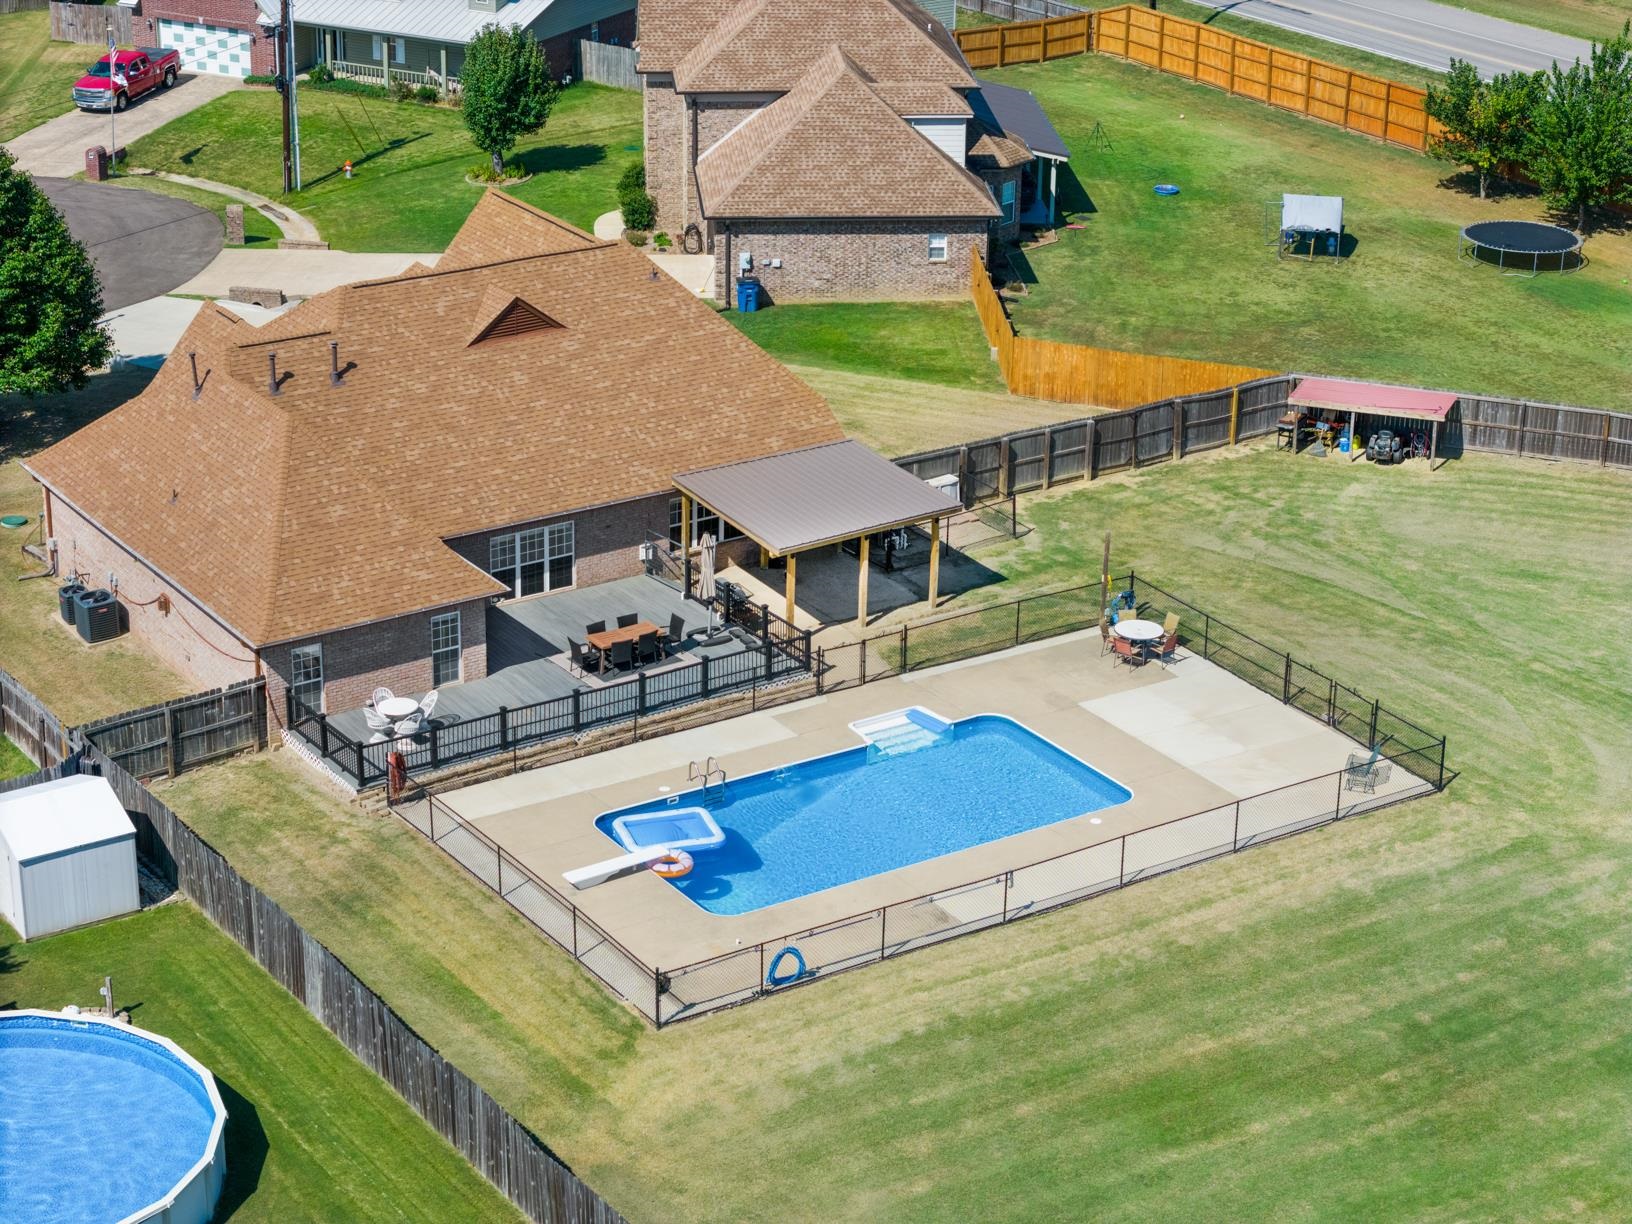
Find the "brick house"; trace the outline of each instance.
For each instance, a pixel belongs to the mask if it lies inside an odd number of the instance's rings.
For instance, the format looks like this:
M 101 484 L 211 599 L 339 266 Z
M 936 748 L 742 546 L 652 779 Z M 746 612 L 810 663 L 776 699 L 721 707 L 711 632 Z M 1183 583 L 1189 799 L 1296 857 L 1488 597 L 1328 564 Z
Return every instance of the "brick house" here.
M 276 66 L 277 25 L 280 20 L 278 0 L 145 0 L 132 22 L 138 44 L 176 50 L 186 71 L 239 77 L 274 74 Z
M 645 168 L 659 227 L 715 255 L 715 297 L 730 301 L 738 276 L 753 275 L 772 300 L 956 298 L 965 294 L 970 252 L 1018 237 L 1027 181 L 1033 183 L 1034 216 L 1053 217 L 1053 174 L 1039 169 L 1040 154 L 988 104 L 948 30 L 907 0 L 859 0 L 839 6 L 816 0 L 644 0 L 637 66 L 645 83 Z M 1035 184 L 1049 192 L 1044 208 Z
M 400 3 L 396 0 L 300 0 L 295 11 L 295 63 L 304 70 L 322 61 L 339 75 L 381 83 L 400 79 L 416 85 L 459 78 L 467 44 L 483 26 L 491 23 L 531 31 L 545 49 L 552 74 L 558 79 L 578 76 L 578 42 L 583 41 L 631 45 L 637 28 L 635 0 L 432 0 L 428 3 Z
M 399 276 L 321 293 L 260 328 L 206 305 L 143 394 L 25 462 L 40 486 L 58 573 L 117 590 L 134 634 L 201 688 L 265 674 L 276 727 L 290 686 L 315 711 L 360 707 L 377 685 L 420 691 L 486 676 L 489 603 L 533 600 L 642 572 L 642 545 L 674 524 L 674 472 L 833 442 L 844 435 L 822 399 L 626 244 L 601 242 L 499 192 L 487 192 L 433 271 L 417 264 Z M 717 525 L 694 520 L 693 538 Z

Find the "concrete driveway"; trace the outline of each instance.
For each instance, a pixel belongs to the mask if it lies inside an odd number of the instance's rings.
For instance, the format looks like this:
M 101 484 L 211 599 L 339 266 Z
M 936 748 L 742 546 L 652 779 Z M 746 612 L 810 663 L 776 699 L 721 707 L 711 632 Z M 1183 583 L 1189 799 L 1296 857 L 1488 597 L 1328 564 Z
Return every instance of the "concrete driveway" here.
M 1443 72 L 1453 56 L 1474 63 L 1485 76 L 1518 70 L 1531 71 L 1548 68 L 1556 60 L 1566 65 L 1590 55 L 1590 43 L 1560 34 L 1503 20 L 1431 0 L 1199 0 L 1213 8 Z
M 105 310 L 112 311 L 169 291 L 207 267 L 224 246 L 223 227 L 215 214 L 173 197 L 80 181 L 41 177 L 35 182 L 65 216 L 70 232 L 86 245 L 101 277 Z
M 109 145 L 109 117 L 107 112 L 82 112 L 76 109 L 50 120 L 12 139 L 6 146 L 17 159 L 18 168 L 37 176 L 68 176 L 84 169 L 84 150 L 95 145 Z M 182 115 L 241 85 L 236 79 L 213 74 L 185 74 L 171 90 L 155 90 L 137 100 L 115 119 L 118 145 L 125 146 Z

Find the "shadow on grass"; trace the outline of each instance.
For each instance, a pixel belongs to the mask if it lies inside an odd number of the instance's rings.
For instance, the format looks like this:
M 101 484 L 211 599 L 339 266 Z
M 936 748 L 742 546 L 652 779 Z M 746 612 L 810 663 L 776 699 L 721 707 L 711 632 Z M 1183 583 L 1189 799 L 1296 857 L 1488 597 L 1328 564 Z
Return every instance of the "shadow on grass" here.
M 225 1135 L 227 1151 L 227 1173 L 214 1220 L 228 1220 L 255 1192 L 269 1149 L 268 1141 L 254 1105 L 216 1072 L 216 1083 L 227 1112 Z
M 608 158 L 605 146 L 590 144 L 577 145 L 543 146 L 531 149 L 516 155 L 513 160 L 518 162 L 531 174 L 579 170 L 602 163 Z
M 0 396 L 0 463 L 21 458 L 52 444 L 142 392 L 155 376 L 156 371 L 138 367 L 128 367 L 124 370 L 91 376 L 84 388 L 55 395 L 31 397 L 16 395 Z
M 1091 197 L 1068 162 L 1062 166 L 1057 189 L 1057 206 L 1062 216 L 1097 213 L 1097 208 Z
M 408 145 L 432 136 L 432 132 L 416 132 L 406 136 L 393 137 L 385 141 L 382 146 L 372 149 L 366 149 L 350 160 L 354 173 L 373 160 L 390 154 Z M 321 176 L 308 180 L 303 180 L 302 191 L 309 191 L 328 181 L 344 174 L 344 162 Z

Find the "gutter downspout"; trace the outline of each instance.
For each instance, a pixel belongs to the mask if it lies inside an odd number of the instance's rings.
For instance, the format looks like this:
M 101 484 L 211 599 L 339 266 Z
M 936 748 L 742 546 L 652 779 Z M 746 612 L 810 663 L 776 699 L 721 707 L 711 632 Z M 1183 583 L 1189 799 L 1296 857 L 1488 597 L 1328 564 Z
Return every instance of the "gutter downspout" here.
M 724 256 L 725 268 L 724 277 L 725 281 L 724 290 L 725 307 L 731 310 L 733 299 L 732 232 L 729 222 L 721 222 L 721 229 L 725 238 L 725 247 Z

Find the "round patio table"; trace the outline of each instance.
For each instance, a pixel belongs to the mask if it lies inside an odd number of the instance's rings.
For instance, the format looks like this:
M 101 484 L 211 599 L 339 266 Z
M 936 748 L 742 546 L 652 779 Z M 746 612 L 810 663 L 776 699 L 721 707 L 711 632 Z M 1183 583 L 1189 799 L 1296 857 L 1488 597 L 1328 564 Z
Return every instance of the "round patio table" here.
M 402 720 L 407 718 L 420 708 L 420 703 L 415 699 L 408 697 L 394 697 L 380 702 L 376 708 L 378 713 L 394 721 Z
M 1114 632 L 1120 637 L 1136 643 L 1147 643 L 1157 640 L 1163 636 L 1163 626 L 1155 622 L 1138 619 L 1121 619 L 1114 625 Z

